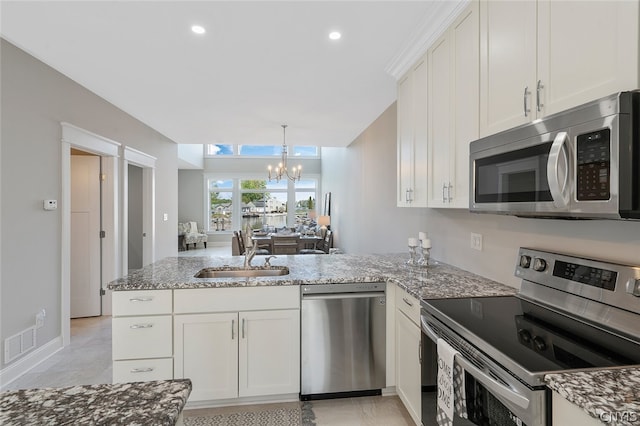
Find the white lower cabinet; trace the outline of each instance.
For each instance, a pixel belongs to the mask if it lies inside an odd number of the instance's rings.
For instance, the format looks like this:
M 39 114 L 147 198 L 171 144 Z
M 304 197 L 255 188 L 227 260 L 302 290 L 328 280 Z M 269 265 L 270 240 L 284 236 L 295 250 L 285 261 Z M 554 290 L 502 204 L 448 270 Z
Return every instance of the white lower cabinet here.
M 254 288 L 210 289 L 210 293 L 199 290 L 176 290 L 174 324 L 174 378 L 190 378 L 193 386 L 189 402 L 197 402 L 250 397 L 297 394 L 300 389 L 300 337 L 299 288 L 291 286 L 276 288 Z M 188 310 L 208 310 L 213 312 L 188 314 Z M 235 308 L 251 309 L 230 311 Z
M 173 369 L 172 314 L 172 290 L 145 290 L 143 291 L 128 291 L 114 292 L 112 298 L 113 304 L 112 337 L 113 383 L 141 381 L 173 379 Z
M 419 315 L 419 304 L 417 300 L 405 293 L 400 297 L 396 291 L 396 303 L 398 307 L 396 311 L 396 390 L 398 395 L 416 424 L 421 425 L 421 363 L 420 359 L 421 343 L 421 329 L 415 321 L 413 313 L 417 308 Z
M 299 392 L 299 310 L 276 310 L 223 313 L 176 315 L 174 321 L 175 343 L 175 360 L 174 369 L 176 378 L 191 378 L 193 385 L 193 390 L 189 401 L 200 401 L 295 393 Z

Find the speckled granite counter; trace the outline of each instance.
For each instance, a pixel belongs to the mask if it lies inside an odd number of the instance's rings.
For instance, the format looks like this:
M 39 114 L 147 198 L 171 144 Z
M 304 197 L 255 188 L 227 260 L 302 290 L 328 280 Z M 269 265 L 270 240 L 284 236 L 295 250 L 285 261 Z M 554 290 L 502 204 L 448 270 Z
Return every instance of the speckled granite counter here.
M 611 425 L 640 425 L 640 368 L 627 368 L 620 369 L 569 373 L 549 374 L 544 377 L 548 387 L 584 410 L 593 417 Z
M 0 394 L 0 424 L 5 426 L 16 425 L 149 425 L 175 425 L 190 394 L 192 387 L 190 379 L 129 383 L 76 386 L 60 388 L 48 388 L 10 391 Z
M 412 295 L 421 298 L 460 297 L 515 294 L 516 289 L 442 263 L 426 268 L 406 266 L 407 254 L 367 255 L 342 255 L 317 255 L 279 256 L 270 262 L 275 266 L 289 266 L 290 275 L 273 277 L 231 278 L 195 278 L 194 275 L 202 268 L 227 265 L 234 266 L 242 266 L 244 258 L 240 256 L 230 257 L 187 257 L 167 258 L 145 267 L 109 284 L 108 288 L 114 290 L 169 289 L 291 285 L 306 285 L 357 282 L 381 282 L 392 281 L 403 287 Z M 259 266 L 262 262 L 262 257 L 256 257 L 253 263 Z

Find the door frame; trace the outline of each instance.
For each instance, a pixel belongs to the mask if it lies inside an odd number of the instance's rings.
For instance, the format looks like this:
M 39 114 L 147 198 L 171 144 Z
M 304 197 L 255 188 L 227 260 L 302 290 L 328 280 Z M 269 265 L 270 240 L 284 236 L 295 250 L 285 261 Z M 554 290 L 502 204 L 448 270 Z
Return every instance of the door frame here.
M 153 263 L 155 260 L 155 163 L 157 158 L 138 150 L 128 147 L 122 147 L 121 164 L 122 175 L 121 190 L 122 197 L 121 222 L 121 241 L 120 262 L 122 266 L 121 271 L 125 274 L 128 270 L 128 166 L 129 164 L 142 168 L 143 204 L 143 231 L 146 235 L 143 239 L 143 266 Z
M 118 218 L 115 213 L 118 209 L 118 162 L 120 143 L 98 135 L 66 122 L 61 122 L 62 135 L 61 142 L 61 300 L 61 315 L 60 320 L 63 347 L 70 344 L 70 288 L 71 250 L 70 243 L 71 221 L 71 147 L 98 155 L 102 158 L 102 174 L 113 178 L 103 182 L 102 200 L 103 228 L 106 235 L 103 242 L 101 288 L 104 282 L 108 282 L 118 277 L 120 271 L 116 255 L 119 244 L 118 226 Z

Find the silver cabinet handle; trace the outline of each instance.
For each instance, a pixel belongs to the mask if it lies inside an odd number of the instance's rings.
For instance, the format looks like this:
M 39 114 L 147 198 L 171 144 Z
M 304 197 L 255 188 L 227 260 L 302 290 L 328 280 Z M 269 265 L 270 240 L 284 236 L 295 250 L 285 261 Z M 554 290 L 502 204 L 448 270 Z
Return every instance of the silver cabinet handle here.
M 543 104 L 542 104 L 540 100 L 541 96 L 541 91 L 544 87 L 544 86 L 541 81 L 542 80 L 538 80 L 536 88 L 536 103 L 537 111 L 540 112 L 542 107 L 545 105 Z
M 422 364 L 422 343 L 420 340 L 418 343 L 418 355 L 419 363 Z
M 243 318 L 242 321 L 242 337 L 244 340 L 246 332 L 246 327 L 245 329 L 246 325 L 245 325 L 246 323 L 245 318 Z
M 410 188 L 406 190 L 405 195 L 405 199 L 407 203 L 411 203 L 413 201 L 413 197 L 412 196 L 413 190 Z
M 446 183 L 443 183 L 442 192 L 442 199 L 443 203 L 446 203 L 446 198 L 445 194 L 446 188 Z
M 135 368 L 130 370 L 131 373 L 143 373 L 150 372 L 154 371 L 154 368 L 148 367 L 144 368 Z
M 233 341 L 235 338 L 235 319 L 232 319 L 231 326 L 231 337 Z
M 448 187 L 448 199 L 449 203 L 451 203 L 453 199 L 451 195 L 451 191 L 453 187 L 453 186 L 450 181 Z
M 153 301 L 153 298 L 151 297 L 137 297 L 135 298 L 129 298 L 130 302 L 148 302 Z
M 409 302 L 409 300 L 407 300 L 404 296 L 402 300 L 408 305 L 408 306 L 413 307 L 413 303 Z
M 528 114 L 530 111 L 527 104 L 527 98 L 530 93 L 528 89 L 528 86 L 526 86 L 524 90 L 523 100 L 524 116 L 528 118 Z
M 145 329 L 152 328 L 154 324 L 148 323 L 145 324 L 135 324 L 130 326 L 131 329 Z

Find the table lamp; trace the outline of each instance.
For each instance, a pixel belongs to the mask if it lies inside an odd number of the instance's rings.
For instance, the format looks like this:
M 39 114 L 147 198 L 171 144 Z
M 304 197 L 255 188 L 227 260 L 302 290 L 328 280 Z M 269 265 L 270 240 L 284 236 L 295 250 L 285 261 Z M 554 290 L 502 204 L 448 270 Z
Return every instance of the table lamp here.
M 320 225 L 321 235 L 324 239 L 327 230 L 330 225 L 330 216 L 326 215 L 322 215 L 318 217 L 318 225 Z

